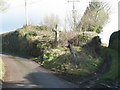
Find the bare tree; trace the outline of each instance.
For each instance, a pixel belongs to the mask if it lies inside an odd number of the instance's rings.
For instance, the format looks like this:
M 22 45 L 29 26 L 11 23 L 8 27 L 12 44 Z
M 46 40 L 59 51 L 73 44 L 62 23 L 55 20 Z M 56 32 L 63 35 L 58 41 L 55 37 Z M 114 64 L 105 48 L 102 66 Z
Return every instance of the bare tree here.
M 73 21 L 72 14 L 71 12 L 68 13 L 67 11 L 64 21 L 64 26 L 63 24 L 64 28 L 64 31 L 72 31 L 74 23 L 73 25 Z
M 6 1 L 4 0 L 0 0 L 0 12 L 2 11 L 6 11 L 4 10 L 8 9 L 8 5 Z
M 80 21 L 81 16 L 79 12 L 76 10 L 76 13 L 75 13 L 73 18 L 73 13 L 71 12 L 67 12 L 65 18 L 64 19 L 64 23 L 63 28 L 64 26 L 64 31 L 77 31 L 76 28 L 77 25 L 78 27 L 78 24 Z M 75 17 L 75 22 L 74 20 Z
M 53 14 L 52 14 L 48 16 L 45 16 L 42 22 L 42 25 L 45 25 L 53 29 L 53 27 L 54 29 L 56 25 L 60 26 L 60 20 L 58 16 Z

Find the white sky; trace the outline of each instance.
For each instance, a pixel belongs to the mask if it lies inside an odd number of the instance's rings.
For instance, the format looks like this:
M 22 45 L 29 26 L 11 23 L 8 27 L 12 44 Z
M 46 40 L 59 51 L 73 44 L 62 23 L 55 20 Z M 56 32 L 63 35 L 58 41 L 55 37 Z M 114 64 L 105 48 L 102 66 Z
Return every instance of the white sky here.
M 61 14 L 65 14 L 63 13 L 67 10 L 71 10 L 72 8 L 72 3 L 68 3 L 67 1 L 69 0 L 27 0 L 28 7 L 28 11 L 32 12 L 43 13 L 55 13 L 60 15 Z M 10 8 L 12 8 L 11 11 L 14 7 L 14 9 L 18 9 L 16 10 L 18 11 L 24 10 L 24 1 L 26 0 L 8 0 L 10 3 L 12 7 Z M 78 3 L 76 3 L 76 8 L 80 7 L 81 9 L 82 10 L 87 4 L 90 0 L 80 0 L 80 2 Z M 42 12 L 37 12 L 40 11 Z M 22 7 L 23 5 L 23 9 Z
M 42 17 L 46 16 L 47 15 L 53 14 L 53 13 L 57 15 L 61 18 L 63 18 L 65 15 L 67 11 L 71 11 L 72 9 L 72 5 L 74 4 L 70 3 L 66 2 L 69 0 L 27 0 L 28 7 L 27 5 L 28 19 L 29 19 L 32 17 L 28 15 L 33 14 L 34 14 L 34 13 L 41 16 Z M 22 15 L 24 12 L 24 1 L 26 0 L 8 0 L 11 6 L 12 7 L 8 10 L 13 13 L 15 13 L 13 12 L 19 13 L 23 12 Z M 75 2 L 76 7 L 75 7 L 81 14 L 84 13 L 85 10 L 87 5 L 89 4 L 87 3 L 91 0 L 80 0 L 80 2 L 76 3 Z
M 27 0 L 28 8 L 27 6 L 28 16 L 28 20 L 33 21 L 37 23 L 40 23 L 43 17 L 47 15 L 53 14 L 53 13 L 57 15 L 58 15 L 61 20 L 61 23 L 66 13 L 67 12 L 72 10 L 72 3 L 68 3 L 67 1 L 69 0 Z M 16 25 L 17 26 L 17 21 L 22 23 L 22 26 L 25 22 L 25 20 L 22 21 L 16 20 L 20 18 L 22 19 L 26 19 L 24 17 L 24 1 L 26 0 L 7 0 L 7 1 L 10 5 L 9 9 L 5 12 L 4 11 L 3 16 L 4 18 L 2 19 L 6 19 L 10 21 L 4 22 L 2 23 L 7 24 L 5 23 L 10 24 L 12 25 L 10 26 L 14 26 Z M 111 11 L 109 23 L 107 24 L 106 25 L 103 29 L 103 31 L 100 35 L 101 38 L 103 43 L 107 43 L 108 45 L 109 38 L 112 32 L 117 31 L 118 29 L 118 1 L 120 0 L 102 0 L 100 1 L 108 2 L 111 7 Z M 78 0 L 81 2 L 75 3 L 76 6 L 75 7 L 79 12 L 82 15 L 84 12 L 86 8 L 86 7 L 91 0 Z M 14 25 L 12 24 L 10 23 L 12 23 L 11 19 L 14 20 Z M 14 28 L 15 30 L 16 28 L 16 27 Z

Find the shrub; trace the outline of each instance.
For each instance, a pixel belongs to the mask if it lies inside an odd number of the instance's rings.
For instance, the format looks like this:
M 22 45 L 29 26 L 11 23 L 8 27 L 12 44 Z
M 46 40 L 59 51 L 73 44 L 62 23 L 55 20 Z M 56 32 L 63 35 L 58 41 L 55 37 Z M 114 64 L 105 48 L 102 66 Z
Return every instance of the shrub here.
M 98 34 L 102 32 L 102 28 L 104 27 L 99 26 L 95 26 L 91 25 L 90 27 L 89 25 L 88 31 L 90 31 L 98 33 Z
M 37 33 L 34 31 L 27 31 L 25 34 L 26 37 L 31 36 L 37 36 Z
M 25 32 L 25 36 L 22 36 L 20 32 L 19 34 L 19 31 L 13 31 L 15 32 L 11 32 L 4 34 L 2 34 L 2 44 L 3 46 L 2 51 L 5 52 L 9 53 L 18 54 L 25 56 L 37 57 L 38 56 L 41 54 L 43 49 L 41 47 L 42 44 L 40 44 L 41 42 L 37 40 L 32 40 L 27 38 L 30 37 L 38 35 L 35 33 L 37 32 L 31 31 L 23 31 Z

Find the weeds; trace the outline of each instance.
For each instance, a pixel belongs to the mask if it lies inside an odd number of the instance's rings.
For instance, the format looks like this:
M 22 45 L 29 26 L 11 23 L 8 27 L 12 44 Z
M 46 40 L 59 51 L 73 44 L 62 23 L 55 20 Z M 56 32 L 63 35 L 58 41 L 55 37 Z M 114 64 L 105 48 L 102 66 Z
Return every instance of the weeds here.
M 86 75 L 96 72 L 96 69 L 97 71 L 99 64 L 100 66 L 101 59 L 97 57 L 98 58 L 94 58 L 90 52 L 86 53 L 88 50 L 88 49 L 85 51 L 82 46 L 81 48 L 80 46 L 73 47 L 75 52 L 76 52 L 77 56 L 76 58 L 71 55 L 69 49 L 65 46 L 67 46 L 67 43 L 66 43 L 68 39 L 72 39 L 70 38 L 75 36 L 73 35 L 75 34 L 77 37 L 77 38 L 78 39 L 74 38 L 73 41 L 79 40 L 81 44 L 82 43 L 86 44 L 89 38 L 89 35 L 86 34 L 77 36 L 79 34 L 80 33 L 68 33 L 67 34 L 62 32 L 60 36 L 62 41 L 60 43 L 59 47 L 53 49 L 51 45 L 55 45 L 51 42 L 53 42 L 54 33 L 53 32 L 50 36 L 49 33 L 49 32 L 43 34 L 42 31 L 39 32 L 38 28 L 41 29 L 38 27 L 28 26 L 28 27 L 22 28 L 12 32 L 7 33 L 2 35 L 3 39 L 2 38 L 3 46 L 3 50 L 4 52 L 17 53 L 23 56 L 29 56 L 34 57 L 36 62 L 40 62 L 43 66 L 52 70 L 58 71 L 63 73 L 67 73 L 79 75 L 83 76 Z M 46 27 L 40 27 L 43 29 L 48 28 Z M 37 29 L 38 31 L 34 31 Z M 94 43 L 95 45 L 97 44 L 95 43 Z M 24 29 L 26 28 L 26 30 Z M 38 38 L 39 36 L 39 40 Z M 66 37 L 67 36 L 69 37 Z M 60 46 L 61 45 L 63 46 Z M 91 50 L 91 47 L 90 48 Z
M 0 80 L 2 80 L 5 73 L 5 67 L 3 62 L 1 58 L 0 59 Z

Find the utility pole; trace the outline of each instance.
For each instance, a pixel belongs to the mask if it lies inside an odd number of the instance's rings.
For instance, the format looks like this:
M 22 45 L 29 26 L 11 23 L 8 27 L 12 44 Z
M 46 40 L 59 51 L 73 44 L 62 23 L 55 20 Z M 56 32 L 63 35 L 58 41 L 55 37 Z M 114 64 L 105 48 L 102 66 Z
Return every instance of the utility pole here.
M 25 26 L 28 26 L 28 22 L 27 9 L 27 0 L 25 0 Z
M 73 3 L 73 8 L 72 12 L 73 16 L 73 20 L 74 24 L 73 29 L 75 29 L 76 25 L 76 13 L 75 6 L 75 2 L 79 2 L 79 0 L 71 0 L 73 1 L 68 1 L 68 3 L 71 2 Z

